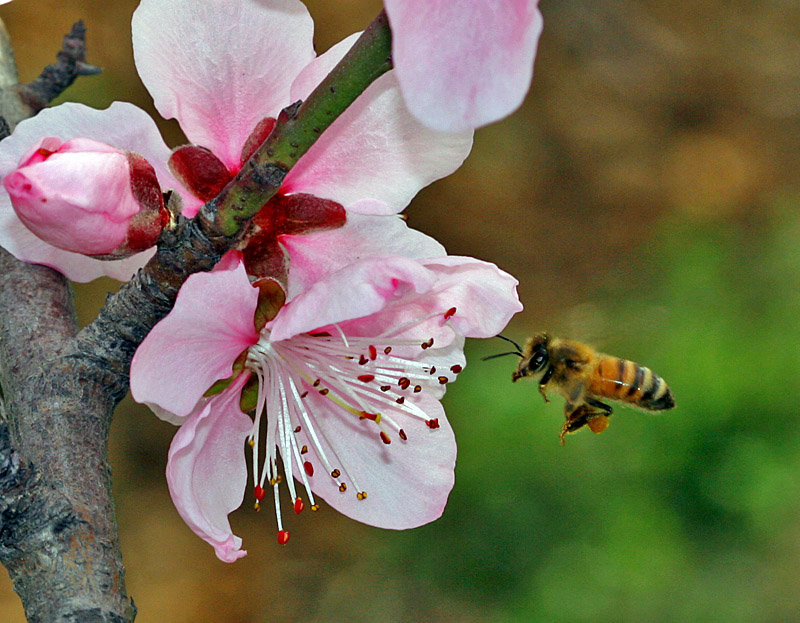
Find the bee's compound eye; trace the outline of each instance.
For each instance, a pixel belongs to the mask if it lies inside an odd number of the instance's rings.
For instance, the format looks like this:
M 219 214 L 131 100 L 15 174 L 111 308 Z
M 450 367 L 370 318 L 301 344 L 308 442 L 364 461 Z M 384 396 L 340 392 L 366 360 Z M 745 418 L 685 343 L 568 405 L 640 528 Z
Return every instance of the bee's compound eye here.
M 544 364 L 546 359 L 546 353 L 540 352 L 533 357 L 531 361 L 530 366 L 532 369 L 537 370 L 541 368 Z

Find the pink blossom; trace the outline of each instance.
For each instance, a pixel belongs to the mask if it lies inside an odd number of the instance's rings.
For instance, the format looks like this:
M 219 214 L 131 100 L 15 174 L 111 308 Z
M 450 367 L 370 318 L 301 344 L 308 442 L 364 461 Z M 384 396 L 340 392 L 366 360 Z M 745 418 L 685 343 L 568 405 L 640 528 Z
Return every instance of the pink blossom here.
M 407 104 L 412 113 L 429 127 L 442 131 L 460 131 L 485 125 L 508 115 L 520 106 L 531 82 L 537 43 L 542 30 L 542 18 L 537 6 L 539 0 L 504 0 L 500 3 L 481 0 L 384 0 L 392 31 L 392 54 L 397 77 Z
M 271 130 L 282 107 L 307 97 L 356 41 L 355 34 L 316 58 L 313 47 L 313 24 L 304 6 L 295 0 L 244 1 L 239 3 L 143 0 L 133 17 L 133 41 L 137 68 L 161 115 L 176 118 L 193 145 L 174 152 L 170 165 L 197 200 L 185 202 L 185 214 L 191 216 L 201 203 L 212 198 L 226 185 Z M 421 188 L 457 169 L 470 151 L 473 133 L 443 134 L 425 128 L 407 110 L 392 72 L 375 81 L 323 134 L 287 175 L 277 196 L 265 206 L 255 223 L 255 234 L 249 241 L 244 260 L 251 275 L 274 277 L 288 287 L 291 296 L 301 285 L 318 278 L 321 265 L 332 270 L 358 257 L 365 242 L 357 230 L 371 227 L 379 242 L 397 247 L 398 234 L 413 256 L 441 255 L 443 251 L 436 243 L 384 217 L 400 213 Z M 220 30 L 218 24 L 232 21 L 247 27 Z M 181 41 L 180 49 L 162 45 L 162 41 Z M 305 245 L 307 236 L 327 232 Z M 384 223 L 384 229 L 369 226 L 368 221 Z
M 456 443 L 440 402 L 446 387 L 464 369 L 463 338 L 494 336 L 521 307 L 516 294 L 516 280 L 492 265 L 469 258 L 447 257 L 421 261 L 398 257 L 375 257 L 354 262 L 314 283 L 285 306 L 259 332 L 252 321 L 258 297 L 241 264 L 232 269 L 192 275 L 182 287 L 174 308 L 150 333 L 134 355 L 131 371 L 132 396 L 181 426 L 169 452 L 168 483 L 176 508 L 193 531 L 213 546 L 221 560 L 232 561 L 243 555 L 240 538 L 233 535 L 226 516 L 242 503 L 247 477 L 245 446 L 249 445 L 253 472 L 252 493 L 258 505 L 269 493 L 275 501 L 279 543 L 288 540 L 278 495 L 282 469 L 295 512 L 319 508 L 319 498 L 350 517 L 374 526 L 404 530 L 439 518 L 453 484 Z M 242 391 L 257 394 L 253 418 L 242 413 L 239 401 Z M 233 376 L 234 380 L 221 394 L 203 398 L 212 383 Z
M 12 135 L 0 142 L 0 178 L 4 179 L 19 167 L 21 160 L 27 160 L 31 149 L 47 138 L 68 144 L 79 137 L 107 145 L 119 146 L 141 155 L 154 169 L 159 185 L 163 188 L 177 188 L 178 183 L 166 166 L 170 151 L 161 138 L 154 122 L 145 112 L 129 104 L 116 102 L 104 110 L 95 110 L 82 105 L 69 103 L 43 110 L 37 115 L 18 124 Z M 142 252 L 128 258 L 111 262 L 89 257 L 60 247 L 70 247 L 69 241 L 62 237 L 57 247 L 34 234 L 21 220 L 13 208 L 10 196 L 3 186 L 0 190 L 0 245 L 22 261 L 46 265 L 60 271 L 72 280 L 83 282 L 102 276 L 107 276 L 126 281 L 152 256 L 154 249 Z M 112 175 L 104 179 L 98 175 L 83 171 L 84 196 L 94 196 L 96 207 L 106 205 L 116 210 L 110 202 L 119 197 L 119 178 Z M 77 237 L 77 245 L 85 244 L 91 236 L 73 229 L 68 233 Z M 81 175 L 68 165 L 60 175 L 63 179 L 67 174 Z M 107 231 L 102 240 L 107 244 L 109 236 Z M 104 197 L 109 197 L 109 203 L 105 204 Z M 56 223 L 62 223 L 64 219 L 56 219 Z M 83 249 L 92 252 L 98 249 Z
M 154 170 L 140 155 L 120 150 L 90 139 L 78 138 L 65 142 L 48 136 L 35 145 L 22 159 L 18 168 L 5 176 L 3 183 L 18 217 L 39 238 L 61 249 L 92 256 L 126 257 L 154 246 L 161 231 L 169 218 Z M 87 183 L 87 171 L 91 172 L 91 183 Z

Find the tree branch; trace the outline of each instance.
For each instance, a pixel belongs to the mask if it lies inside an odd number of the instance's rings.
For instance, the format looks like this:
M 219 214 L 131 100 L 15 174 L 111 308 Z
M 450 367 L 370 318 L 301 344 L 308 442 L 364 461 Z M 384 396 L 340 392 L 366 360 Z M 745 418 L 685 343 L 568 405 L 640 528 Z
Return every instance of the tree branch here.
M 75 356 L 74 347 L 78 327 L 66 278 L 47 267 L 24 264 L 0 248 L 0 383 L 3 399 L 3 418 L 0 422 L 0 561 L 7 569 L 24 606 L 29 621 L 112 622 L 132 621 L 136 611 L 125 590 L 124 574 L 118 542 L 106 450 L 111 414 L 120 394 L 108 394 L 109 374 L 91 362 Z M 82 71 L 78 62 L 83 56 L 83 27 L 65 38 L 65 48 L 37 92 L 42 97 L 55 96 Z M 4 27 L 0 29 L 0 74 L 3 78 L 0 111 L 13 125 L 34 112 L 29 102 L 20 100 L 24 88 L 7 82 L 17 75 Z

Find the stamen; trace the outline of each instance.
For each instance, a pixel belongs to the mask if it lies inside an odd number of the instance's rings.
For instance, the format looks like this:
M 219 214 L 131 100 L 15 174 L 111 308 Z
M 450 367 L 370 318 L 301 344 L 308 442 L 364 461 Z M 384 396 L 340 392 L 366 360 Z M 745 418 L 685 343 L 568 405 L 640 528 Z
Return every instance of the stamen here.
M 295 513 L 299 514 L 307 504 L 295 488 L 302 483 L 308 493 L 308 505 L 313 512 L 319 509 L 308 482 L 318 468 L 329 474 L 340 492 L 354 491 L 358 500 L 366 500 L 368 494 L 355 480 L 336 452 L 337 439 L 328 438 L 318 427 L 314 409 L 330 400 L 330 407 L 324 407 L 332 417 L 352 417 L 363 422 L 362 426 L 376 426 L 377 436 L 383 444 L 390 445 L 395 434 L 405 443 L 409 438 L 401 424 L 408 425 L 409 417 L 422 421 L 432 430 L 440 427 L 438 419 L 432 418 L 417 404 L 417 396 L 425 389 L 440 392 L 436 387 L 448 383 L 453 377 L 440 374 L 419 355 L 420 359 L 397 356 L 392 351 L 399 346 L 407 350 L 415 346 L 425 351 L 434 348 L 434 338 L 391 338 L 434 318 L 444 323 L 456 312 L 454 307 L 443 313 L 437 312 L 413 320 L 392 329 L 378 338 L 348 337 L 340 325 L 312 334 L 301 334 L 281 342 L 269 342 L 269 330 L 262 330 L 260 341 L 248 350 L 247 367 L 256 375 L 258 390 L 253 427 L 247 441 L 252 450 L 255 506 L 264 499 L 266 482 L 273 487 L 279 543 L 286 544 L 290 535 L 282 526 L 279 487 L 283 479 L 278 464 L 280 460 Z M 460 364 L 449 365 L 448 374 L 457 375 L 463 370 Z M 308 394 L 312 387 L 322 400 Z

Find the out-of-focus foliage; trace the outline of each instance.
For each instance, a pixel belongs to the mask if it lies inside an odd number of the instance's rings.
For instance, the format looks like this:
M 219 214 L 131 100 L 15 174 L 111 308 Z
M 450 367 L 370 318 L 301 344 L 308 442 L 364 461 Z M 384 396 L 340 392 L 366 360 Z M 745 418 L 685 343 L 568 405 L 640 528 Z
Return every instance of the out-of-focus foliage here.
M 800 222 L 794 200 L 758 211 L 749 226 L 668 222 L 649 262 L 657 275 L 651 291 L 600 302 L 598 313 L 611 319 L 618 332 L 605 346 L 611 352 L 647 363 L 667 379 L 679 402 L 676 411 L 657 416 L 619 407 L 607 432 L 597 437 L 586 431 L 569 436 L 563 449 L 557 442 L 564 402 L 556 400 L 545 406 L 534 385 L 505 387 L 514 359 L 472 364 L 459 380 L 467 386 L 448 395 L 460 446 L 458 484 L 441 524 L 398 539 L 401 567 L 423 588 L 468 601 L 490 621 L 722 621 L 795 620 L 800 610 L 795 570 L 800 560 L 800 429 L 797 425 L 800 329 Z M 492 352 L 485 342 L 475 354 Z
M 650 366 L 673 386 L 677 410 L 656 416 L 619 407 L 606 433 L 579 432 L 558 446 L 563 404 L 557 399 L 545 406 L 532 383 L 510 383 L 515 357 L 480 363 L 479 357 L 507 349 L 499 339 L 469 344 L 470 365 L 448 392 L 446 406 L 460 442 L 455 488 L 443 519 L 413 532 L 389 532 L 361 526 L 328 509 L 287 519 L 293 540 L 279 548 L 271 509 L 238 512 L 233 521 L 250 554 L 233 565 L 225 565 L 184 526 L 168 499 L 163 473 L 172 427 L 125 401 L 114 423 L 111 453 L 128 587 L 140 610 L 140 623 L 309 621 L 313 623 L 422 621 L 585 623 L 800 621 L 800 209 L 800 4 L 783 0 L 674 3 L 652 1 L 541 0 L 545 24 L 531 95 L 517 115 L 477 132 L 475 152 L 457 174 L 423 192 L 408 211 L 411 225 L 443 240 L 449 251 L 493 261 L 518 277 L 525 310 L 506 331 L 515 340 L 545 328 Z M 24 79 L 32 79 L 75 19 L 83 16 L 89 29 L 89 61 L 105 68 L 104 76 L 81 80 L 65 97 L 103 107 L 116 98 L 150 105 L 134 73 L 128 34 L 135 0 L 16 0 L 0 11 L 13 36 Z M 380 6 L 379 0 L 308 0 L 317 25 L 319 51 L 366 24 Z M 0 577 L 0 621 L 22 622 L 22 611 L 6 577 Z M 82 323 L 102 304 L 105 284 L 77 287 Z M 172 145 L 181 140 L 173 124 L 163 123 Z

